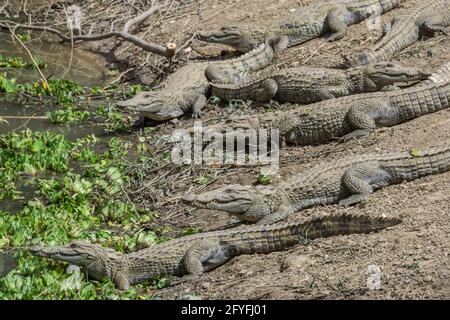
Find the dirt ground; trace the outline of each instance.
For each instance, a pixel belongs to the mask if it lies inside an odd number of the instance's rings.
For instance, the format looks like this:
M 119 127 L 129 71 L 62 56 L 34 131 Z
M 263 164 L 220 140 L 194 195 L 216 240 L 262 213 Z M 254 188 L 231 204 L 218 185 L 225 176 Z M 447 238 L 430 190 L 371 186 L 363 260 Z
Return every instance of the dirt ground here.
M 296 215 L 301 217 L 320 212 L 349 212 L 369 214 L 384 214 L 389 217 L 402 217 L 403 223 L 376 234 L 343 236 L 315 240 L 306 246 L 299 245 L 289 250 L 267 254 L 243 255 L 203 276 L 201 280 L 162 289 L 156 292 L 162 299 L 183 298 L 188 294 L 207 299 L 444 299 L 450 298 L 450 261 L 449 257 L 450 237 L 450 173 L 390 186 L 375 192 L 368 203 L 347 209 L 338 206 L 318 207 L 306 210 Z M 283 148 L 281 155 L 282 166 L 279 175 L 272 180 L 276 184 L 294 173 L 306 169 L 315 163 L 363 153 L 396 151 L 413 148 L 421 149 L 433 145 L 450 143 L 450 112 L 445 110 L 384 130 L 378 130 L 375 135 L 345 144 L 333 143 L 317 146 Z M 182 26 L 192 30 L 212 28 L 227 24 L 262 24 L 276 20 L 308 1 L 205 1 L 196 9 L 165 24 L 160 33 L 154 35 L 162 42 L 172 40 L 169 35 L 177 34 Z M 350 27 L 345 39 L 330 44 L 321 38 L 287 50 L 272 67 L 311 66 L 338 67 L 343 63 L 342 55 L 369 47 L 378 37 L 381 30 L 369 30 L 366 23 Z M 161 207 L 160 224 L 174 227 L 199 226 L 205 231 L 228 226 L 234 221 L 225 213 L 202 210 L 188 210 L 179 201 L 180 196 L 193 188 L 193 181 L 196 175 L 194 170 L 190 180 L 173 183 L 172 200 Z M 450 40 L 443 35 L 421 41 L 399 53 L 394 60 L 407 65 L 435 68 L 450 60 Z M 215 179 L 204 190 L 210 190 L 228 183 L 254 184 L 260 168 L 243 167 L 226 170 L 208 169 L 214 171 Z M 210 105 L 205 110 L 204 121 L 217 117 L 222 119 L 233 114 L 261 112 L 250 108 L 229 110 L 222 105 L 216 106 Z M 368 266 L 378 266 L 381 271 L 381 283 L 378 289 L 368 289 Z M 191 126 L 193 120 L 186 116 L 177 122 L 158 125 L 157 132 L 168 133 L 175 128 Z M 220 52 L 226 46 L 210 45 L 194 42 L 192 46 L 195 52 Z M 422 2 L 409 0 L 399 8 L 383 16 L 381 20 L 385 21 Z M 140 72 L 151 78 L 156 72 L 144 68 Z
M 163 299 L 182 298 L 188 294 L 207 299 L 429 299 L 450 299 L 450 224 L 449 220 L 450 194 L 450 173 L 390 186 L 375 192 L 367 204 L 345 209 L 338 206 L 318 207 L 303 211 L 297 216 L 306 216 L 320 212 L 349 212 L 402 217 L 403 223 L 375 234 L 342 236 L 315 240 L 305 246 L 299 245 L 289 250 L 267 254 L 243 255 L 203 276 L 199 281 L 186 283 L 158 290 L 156 294 Z M 333 143 L 316 146 L 284 148 L 281 153 L 282 166 L 279 175 L 272 180 L 274 184 L 319 162 L 363 153 L 396 151 L 414 148 L 422 149 L 430 146 L 450 143 L 450 112 L 445 110 L 384 130 L 379 130 L 372 136 L 344 144 Z M 179 200 L 186 191 L 201 189 L 193 181 L 206 171 L 212 173 L 214 178 L 204 190 L 210 190 L 228 183 L 255 183 L 260 167 L 234 167 L 228 169 L 190 168 L 181 175 L 167 174 L 164 179 L 174 184 L 166 188 L 157 176 L 168 172 L 167 168 L 146 178 L 147 186 L 138 189 L 142 195 L 139 201 L 145 201 L 145 195 L 152 195 L 149 207 L 162 213 L 156 224 L 180 229 L 188 226 L 199 227 L 206 231 L 228 226 L 234 220 L 224 213 L 186 208 Z M 153 40 L 162 43 L 173 41 L 183 42 L 189 32 L 231 24 L 253 24 L 271 23 L 309 1 L 280 0 L 221 1 L 200 1 L 198 5 L 182 9 L 175 15 L 158 22 L 148 34 Z M 289 49 L 279 57 L 273 67 L 310 66 L 338 67 L 343 63 L 342 55 L 370 47 L 380 35 L 380 30 L 369 30 L 366 23 L 350 26 L 347 38 L 329 44 L 323 37 Z M 427 68 L 436 68 L 450 60 L 450 42 L 448 37 L 439 35 L 419 42 L 400 53 L 393 59 L 404 64 Z M 146 61 L 155 62 L 142 64 L 143 54 L 135 49 L 124 51 L 125 45 L 115 51 L 118 56 L 142 67 L 137 73 L 141 80 L 151 84 L 156 83 L 162 73 L 158 68 L 158 59 L 149 54 Z M 262 108 L 231 108 L 209 105 L 205 110 L 204 121 L 215 118 L 223 119 L 234 114 L 262 112 Z M 196 59 L 200 54 L 218 55 L 226 46 L 204 44 L 194 40 L 190 59 Z M 157 124 L 152 136 L 168 134 L 176 128 L 192 126 L 192 119 L 187 116 L 174 123 Z M 368 289 L 368 269 L 373 264 L 381 269 L 381 284 L 377 290 Z M 381 20 L 385 21 L 402 14 L 403 10 L 419 5 L 421 1 L 405 0 L 401 7 L 383 16 Z M 172 68 L 177 68 L 187 61 L 183 56 Z M 166 201 L 156 201 L 154 196 L 163 197 Z
M 306 216 L 319 212 L 349 212 L 369 214 L 384 214 L 390 217 L 402 217 L 403 223 L 376 234 L 343 236 L 315 240 L 307 246 L 299 245 L 289 250 L 267 254 L 243 255 L 205 275 L 197 282 L 186 283 L 157 291 L 157 295 L 163 299 L 182 298 L 188 294 L 207 299 L 413 299 L 450 299 L 450 260 L 449 256 L 450 238 L 450 171 L 449 173 L 387 187 L 376 192 L 367 204 L 345 209 L 338 206 L 318 207 L 302 211 L 297 216 Z M 412 148 L 424 148 L 433 145 L 450 143 L 450 112 L 445 110 L 384 130 L 380 130 L 373 136 L 343 144 L 332 143 L 318 146 L 286 148 L 282 150 L 280 174 L 272 180 L 274 184 L 318 162 L 364 153 L 396 151 Z M 308 1 L 205 1 L 196 9 L 170 21 L 155 36 L 163 43 L 184 26 L 191 30 L 212 28 L 227 24 L 270 23 Z M 321 38 L 290 49 L 278 57 L 274 67 L 309 66 L 338 67 L 343 63 L 342 55 L 368 47 L 378 38 L 380 30 L 368 30 L 366 22 L 351 27 L 345 39 L 330 44 Z M 161 207 L 161 225 L 170 225 L 174 227 L 199 226 L 205 231 L 227 226 L 234 221 L 225 213 L 202 210 L 185 210 L 178 197 L 192 188 L 193 184 L 184 182 L 173 185 L 173 200 Z M 394 60 L 407 65 L 435 68 L 450 60 L 450 40 L 443 35 L 421 41 L 399 53 Z M 205 188 L 210 190 L 228 183 L 255 183 L 260 168 L 244 167 L 213 171 L 216 179 Z M 204 122 L 214 117 L 225 118 L 233 114 L 262 111 L 249 109 L 229 111 L 221 105 L 217 106 L 210 105 L 205 110 Z M 373 264 L 381 269 L 381 283 L 378 289 L 372 290 L 367 287 L 368 269 Z M 158 125 L 157 132 L 168 133 L 177 127 L 189 127 L 193 120 L 186 116 L 178 122 Z M 386 21 L 421 2 L 408 0 L 399 8 L 381 17 Z M 219 52 L 226 46 L 210 45 L 194 42 L 192 46 L 196 52 Z M 144 74 L 154 76 L 155 72 L 145 68 L 140 71 L 141 79 Z

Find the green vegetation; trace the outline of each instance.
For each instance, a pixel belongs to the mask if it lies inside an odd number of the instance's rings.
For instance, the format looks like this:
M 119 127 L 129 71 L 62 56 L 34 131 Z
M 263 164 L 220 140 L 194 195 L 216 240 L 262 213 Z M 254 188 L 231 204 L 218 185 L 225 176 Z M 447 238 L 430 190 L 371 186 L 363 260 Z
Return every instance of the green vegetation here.
M 420 150 L 414 148 L 410 150 L 410 155 L 414 157 L 420 157 L 421 155 L 421 154 Z
M 45 82 L 41 80 L 31 83 L 18 84 L 15 79 L 8 79 L 6 73 L 0 74 L 0 92 L 9 93 L 22 93 L 39 97 L 53 97 L 56 101 L 58 103 L 62 105 L 70 105 L 74 104 L 76 98 L 81 98 L 84 93 L 84 88 L 74 82 L 69 80 L 59 79 L 49 80 Z
M 211 173 L 207 173 L 207 174 L 201 176 L 194 181 L 197 184 L 202 185 L 206 185 L 211 182 L 214 178 L 214 177 Z
M 0 54 L 0 68 L 10 69 L 25 68 L 36 68 L 36 67 L 36 64 L 39 68 L 46 68 L 47 66 L 42 60 L 39 56 L 34 57 L 35 66 L 34 62 L 26 62 L 20 57 L 6 57 Z
M 132 118 L 126 116 L 112 105 L 107 106 L 101 105 L 97 108 L 95 115 L 91 112 L 84 110 L 76 110 L 75 105 L 85 105 L 90 108 L 89 101 L 90 97 L 98 95 L 103 96 L 106 101 L 113 99 L 127 99 L 142 91 L 148 89 L 141 85 L 135 85 L 124 87 L 113 85 L 103 88 L 98 86 L 90 88 L 85 88 L 72 81 L 63 79 L 53 79 L 46 82 L 40 80 L 33 83 L 26 83 L 18 84 L 14 78 L 8 78 L 6 73 L 0 73 L 0 93 L 17 94 L 24 94 L 25 98 L 32 97 L 29 101 L 31 103 L 36 103 L 36 99 L 41 104 L 56 104 L 64 108 L 48 111 L 47 115 L 52 122 L 57 124 L 61 124 L 91 120 L 95 119 L 99 122 L 104 123 L 106 132 L 123 131 L 129 131 L 133 124 Z
M 28 33 L 23 34 L 21 33 L 16 33 L 15 36 L 23 42 L 27 42 L 31 40 L 31 35 Z
M 258 183 L 262 185 L 266 185 L 271 184 L 271 180 L 270 176 L 265 175 L 261 174 L 260 174 L 257 179 Z
M 124 202 L 124 191 L 131 177 L 125 173 L 127 165 L 126 159 L 131 145 L 117 138 L 110 139 L 106 151 L 99 153 L 92 150 L 98 139 L 94 136 L 88 136 L 71 143 L 61 135 L 49 132 L 33 132 L 26 130 L 0 136 L 0 183 L 4 186 L 0 191 L 0 200 L 16 200 L 24 198 L 16 186 L 23 175 L 35 177 L 38 190 L 34 198 L 26 202 L 18 213 L 0 212 L 0 251 L 13 250 L 19 266 L 7 276 L 0 279 L 0 299 L 13 299 L 69 298 L 73 299 L 120 298 L 152 298 L 152 287 L 163 287 L 169 280 L 165 278 L 155 279 L 149 283 L 133 287 L 129 292 L 118 292 L 110 281 L 102 282 L 86 281 L 84 274 L 66 274 L 64 264 L 32 256 L 19 248 L 37 244 L 55 245 L 68 243 L 71 239 L 83 239 L 101 244 L 123 252 L 130 252 L 168 240 L 163 236 L 157 236 L 154 232 L 143 230 L 141 225 L 152 220 L 152 214 L 135 207 L 132 203 Z
M 155 163 L 166 162 L 170 154 L 150 155 L 144 139 L 134 145 L 115 137 L 108 140 L 106 150 L 98 152 L 98 139 L 93 135 L 72 141 L 57 133 L 33 131 L 28 129 L 0 135 L 0 201 L 13 202 L 19 204 L 13 213 L 0 208 L 0 252 L 11 252 L 19 266 L 5 277 L 0 277 L 0 299 L 148 299 L 153 297 L 154 289 L 166 286 L 171 279 L 159 277 L 124 292 L 117 291 L 111 281 L 88 281 L 85 274 L 65 272 L 67 264 L 32 256 L 24 249 L 28 246 L 37 244 L 46 245 L 66 244 L 74 239 L 91 241 L 122 252 L 132 252 L 170 239 L 165 235 L 169 230 L 149 231 L 145 226 L 159 214 L 136 207 L 130 200 L 126 192 L 132 179 L 143 174 L 138 164 L 134 164 L 136 171 L 130 170 L 129 154 L 132 147 L 140 152 L 139 164 L 150 167 Z M 147 88 L 141 85 L 125 86 L 114 84 L 104 87 L 85 88 L 70 80 L 58 79 L 39 80 L 29 83 L 19 83 L 5 72 L 0 72 L 0 92 L 19 96 L 27 102 L 49 110 L 46 114 L 51 122 L 58 124 L 86 121 L 102 123 L 106 132 L 129 130 L 132 124 L 131 119 L 115 108 L 113 100 L 126 99 Z M 35 68 L 34 64 L 17 57 L 0 57 L 0 69 Z M 24 194 L 21 188 L 24 178 L 32 184 L 36 191 L 32 195 Z M 90 101 L 94 98 L 101 98 L 105 103 L 93 109 Z M 188 228 L 181 233 L 186 235 L 200 232 L 195 228 Z M 35 61 L 41 69 L 46 66 L 38 56 Z M 112 70 L 109 75 L 118 75 L 117 70 Z M 22 40 L 26 42 L 26 34 Z
M 90 112 L 86 111 L 74 111 L 73 108 L 69 107 L 66 109 L 60 109 L 52 111 L 47 112 L 47 115 L 52 122 L 58 124 L 75 122 L 80 121 L 85 121 L 89 119 L 90 117 Z

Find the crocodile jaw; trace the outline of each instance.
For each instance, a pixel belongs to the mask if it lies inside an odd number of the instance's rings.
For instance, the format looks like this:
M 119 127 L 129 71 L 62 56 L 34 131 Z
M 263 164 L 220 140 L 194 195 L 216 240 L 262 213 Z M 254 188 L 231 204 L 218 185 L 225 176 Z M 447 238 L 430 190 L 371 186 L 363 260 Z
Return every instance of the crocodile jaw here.
M 76 265 L 82 267 L 89 264 L 89 260 L 93 259 L 95 257 L 87 253 L 83 254 L 74 249 L 70 248 L 70 244 L 66 246 L 61 246 L 47 247 L 35 246 L 30 248 L 30 252 L 35 255 L 60 261 L 65 262 Z
M 261 30 L 255 29 L 256 30 L 251 30 L 246 27 L 223 27 L 220 29 L 200 32 L 197 34 L 197 38 L 202 41 L 213 43 L 218 43 L 228 45 L 241 52 L 244 53 L 248 52 L 252 50 L 262 43 L 266 41 L 265 37 L 265 33 Z
M 197 38 L 202 41 L 215 43 L 230 44 L 228 45 L 238 44 L 242 39 L 242 35 L 241 30 L 237 27 L 222 27 L 221 29 L 215 30 L 206 31 L 202 31 L 197 34 Z
M 373 65 L 367 66 L 368 73 L 368 77 L 373 81 L 379 85 L 388 85 L 392 84 L 396 82 L 402 82 L 424 80 L 428 79 L 432 73 L 427 71 L 411 67 L 407 67 L 390 62 L 380 62 Z
M 256 190 L 252 186 L 232 185 L 199 194 L 186 194 L 183 198 L 184 202 L 194 207 L 215 210 L 225 211 L 230 213 L 241 214 L 246 212 L 257 202 L 258 194 Z
M 253 204 L 252 200 L 246 199 L 238 199 L 227 201 L 222 201 L 222 199 L 212 199 L 207 201 L 200 198 L 198 195 L 189 194 L 183 197 L 183 201 L 194 207 L 199 208 L 214 210 L 225 211 L 231 213 L 245 213 Z
M 181 116 L 185 113 L 179 106 L 175 104 L 175 100 L 171 98 L 168 94 L 161 92 L 141 92 L 132 98 L 125 101 L 117 102 L 117 106 L 122 107 L 132 108 L 136 111 L 140 113 L 145 117 L 157 121 L 164 121 L 169 120 Z
M 30 252 L 34 255 L 69 263 L 86 269 L 87 273 L 92 277 L 98 280 L 101 280 L 113 273 L 116 268 L 116 262 L 121 261 L 123 255 L 112 250 L 104 248 L 98 245 L 82 241 L 73 241 L 68 245 L 47 247 L 35 246 L 30 248 Z

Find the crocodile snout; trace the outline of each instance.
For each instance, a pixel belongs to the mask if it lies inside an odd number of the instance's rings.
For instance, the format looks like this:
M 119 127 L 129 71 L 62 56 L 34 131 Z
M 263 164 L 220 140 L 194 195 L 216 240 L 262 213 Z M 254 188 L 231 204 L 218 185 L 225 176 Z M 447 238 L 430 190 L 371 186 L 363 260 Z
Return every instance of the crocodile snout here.
M 184 195 L 182 199 L 185 202 L 191 203 L 195 201 L 197 197 L 196 195 L 192 193 L 187 193 L 189 194 Z

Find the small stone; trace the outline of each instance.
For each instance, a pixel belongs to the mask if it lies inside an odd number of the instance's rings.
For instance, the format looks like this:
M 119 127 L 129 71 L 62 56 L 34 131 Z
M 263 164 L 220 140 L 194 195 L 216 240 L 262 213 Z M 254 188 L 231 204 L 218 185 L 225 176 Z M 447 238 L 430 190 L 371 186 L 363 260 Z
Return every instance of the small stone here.
M 307 256 L 302 255 L 298 256 L 293 255 L 295 256 L 288 256 L 284 257 L 283 261 L 282 261 L 280 270 L 283 272 L 284 271 L 294 270 L 299 271 L 303 271 L 315 264 L 315 260 Z
M 178 119 L 176 118 L 172 119 L 171 118 L 170 123 L 171 123 L 175 125 L 178 125 L 180 123 Z

